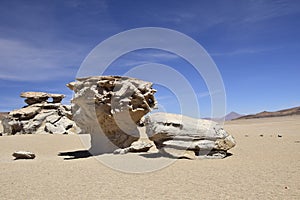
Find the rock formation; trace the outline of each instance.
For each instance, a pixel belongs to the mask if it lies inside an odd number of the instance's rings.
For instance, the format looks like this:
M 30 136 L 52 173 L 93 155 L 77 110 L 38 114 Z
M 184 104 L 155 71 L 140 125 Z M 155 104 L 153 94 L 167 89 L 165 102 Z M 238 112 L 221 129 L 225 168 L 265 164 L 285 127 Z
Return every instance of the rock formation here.
M 192 159 L 199 158 L 225 158 L 228 150 L 235 146 L 235 142 L 232 136 L 227 133 L 222 127 L 215 122 L 209 120 L 197 119 L 181 115 L 165 113 L 155 113 L 146 117 L 144 123 L 146 127 L 146 132 L 150 140 L 154 141 L 157 148 L 160 152 L 169 156 L 177 158 L 184 157 Z
M 133 78 L 116 76 L 100 76 L 96 77 L 78 78 L 76 82 L 70 82 L 67 86 L 76 93 L 72 101 L 74 105 L 73 110 L 73 118 L 76 123 L 81 129 L 83 133 L 91 134 L 91 148 L 89 151 L 94 154 L 98 154 L 107 152 L 111 153 L 118 148 L 126 148 L 139 138 L 139 132 L 137 128 L 137 125 L 142 117 L 149 112 L 156 106 L 156 102 L 154 98 L 154 93 L 157 91 L 152 88 L 152 83 Z
M 38 133 L 45 134 L 43 133 L 58 134 L 68 134 L 76 132 L 78 129 L 76 125 L 72 119 L 71 106 L 62 105 L 61 102 L 65 95 L 59 94 L 52 94 L 40 92 L 23 92 L 20 96 L 25 98 L 25 101 L 28 105 L 20 109 L 16 110 L 10 112 L 6 118 L 2 120 L 4 130 L 4 134 L 8 135 L 21 134 L 34 134 Z M 50 97 L 54 101 L 47 101 Z

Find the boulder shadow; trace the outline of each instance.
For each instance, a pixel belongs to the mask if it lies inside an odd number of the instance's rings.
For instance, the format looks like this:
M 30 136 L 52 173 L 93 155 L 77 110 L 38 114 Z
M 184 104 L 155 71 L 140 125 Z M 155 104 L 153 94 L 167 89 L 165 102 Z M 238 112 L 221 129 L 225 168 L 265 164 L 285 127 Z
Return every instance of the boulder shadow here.
M 145 158 L 159 158 L 164 157 L 161 153 L 157 152 L 158 153 L 147 153 L 139 154 L 139 156 L 141 156 Z
M 76 159 L 87 158 L 93 156 L 88 150 L 80 150 L 76 151 L 62 152 L 59 152 L 58 156 L 66 157 L 63 159 L 65 160 L 71 160 Z
M 229 152 L 226 152 L 226 156 L 223 158 L 231 157 L 233 154 Z

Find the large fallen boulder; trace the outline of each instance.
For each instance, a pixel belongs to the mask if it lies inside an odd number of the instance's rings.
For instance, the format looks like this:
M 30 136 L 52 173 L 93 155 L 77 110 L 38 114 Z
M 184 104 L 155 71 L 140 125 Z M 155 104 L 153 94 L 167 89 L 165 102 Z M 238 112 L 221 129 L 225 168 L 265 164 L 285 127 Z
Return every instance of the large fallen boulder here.
M 199 158 L 225 158 L 228 150 L 235 146 L 235 139 L 225 131 L 220 125 L 213 121 L 201 119 L 196 119 L 182 115 L 166 113 L 155 113 L 145 117 L 144 123 L 146 127 L 146 132 L 150 140 L 154 141 L 157 148 L 160 152 L 166 155 L 177 158 L 184 157 L 192 159 Z
M 141 118 L 157 105 L 153 94 L 157 91 L 152 88 L 152 83 L 133 78 L 117 76 L 94 76 L 96 77 L 78 78 L 76 82 L 70 82 L 67 86 L 76 93 L 75 94 L 72 100 L 73 105 L 73 119 L 80 128 L 83 133 L 87 133 L 91 135 L 91 147 L 89 151 L 94 154 L 97 154 L 109 152 L 111 153 L 118 148 L 126 148 L 139 139 L 139 132 L 137 128 Z
M 79 130 L 78 128 L 72 119 L 71 106 L 60 104 L 65 95 L 59 94 L 52 94 L 41 92 L 23 92 L 20 96 L 26 99 L 24 100 L 28 105 L 20 109 L 11 111 L 2 121 L 3 126 L 5 135 L 26 134 L 36 134 L 38 133 L 43 134 L 47 133 L 52 134 L 69 134 L 77 132 Z M 52 102 L 47 100 L 52 98 Z

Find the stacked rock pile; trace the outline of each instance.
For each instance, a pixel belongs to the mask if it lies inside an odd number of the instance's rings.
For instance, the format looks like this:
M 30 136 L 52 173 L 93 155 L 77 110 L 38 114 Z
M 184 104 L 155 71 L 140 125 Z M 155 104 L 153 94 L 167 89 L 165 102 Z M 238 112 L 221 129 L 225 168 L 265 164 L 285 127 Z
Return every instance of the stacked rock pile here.
M 69 134 L 74 133 L 78 131 L 78 129 L 72 118 L 71 106 L 63 105 L 61 102 L 65 96 L 62 94 L 53 94 L 41 92 L 25 92 L 20 95 L 25 101 L 28 105 L 20 109 L 11 111 L 8 115 L 2 122 L 4 130 L 4 135 L 27 134 L 42 134 L 46 133 L 53 134 Z

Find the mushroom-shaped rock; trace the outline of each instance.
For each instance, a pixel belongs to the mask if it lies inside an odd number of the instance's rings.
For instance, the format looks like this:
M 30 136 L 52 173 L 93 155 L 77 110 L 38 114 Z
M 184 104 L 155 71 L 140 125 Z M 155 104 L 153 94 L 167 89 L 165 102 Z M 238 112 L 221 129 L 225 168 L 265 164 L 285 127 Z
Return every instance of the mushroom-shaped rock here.
M 139 138 L 139 132 L 137 128 L 137 125 L 142 117 L 149 112 L 156 106 L 156 102 L 154 98 L 154 93 L 157 91 L 152 88 L 152 83 L 137 79 L 128 77 L 114 76 L 94 76 L 96 77 L 78 78 L 76 82 L 70 82 L 67 86 L 75 92 L 72 102 L 74 105 L 73 110 L 73 118 L 82 131 L 82 133 L 87 133 L 91 134 L 91 147 L 90 151 L 95 154 L 107 152 L 112 152 L 118 148 L 124 148 L 128 147 Z
M 225 131 L 220 125 L 213 121 L 201 119 L 197 119 L 177 114 L 163 113 L 155 113 L 145 117 L 144 121 L 146 128 L 146 132 L 150 140 L 154 141 L 157 148 L 163 153 L 173 157 L 185 157 L 193 159 L 197 157 L 224 158 L 227 151 L 235 146 L 235 139 Z

